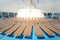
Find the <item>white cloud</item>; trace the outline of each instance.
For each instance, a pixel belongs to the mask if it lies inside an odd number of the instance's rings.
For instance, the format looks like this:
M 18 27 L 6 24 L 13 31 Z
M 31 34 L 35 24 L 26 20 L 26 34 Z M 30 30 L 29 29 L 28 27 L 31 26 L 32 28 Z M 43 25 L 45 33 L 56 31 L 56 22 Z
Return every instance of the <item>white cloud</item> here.
M 19 8 L 23 8 L 25 4 L 25 2 L 21 0 L 0 0 L 0 11 L 8 11 L 17 9 L 18 11 Z M 34 1 L 37 6 L 37 7 L 38 8 L 45 11 L 46 10 L 48 11 L 49 9 L 48 8 L 51 6 L 53 8 L 52 4 L 53 5 L 56 7 L 56 12 L 57 11 L 60 11 L 60 5 L 59 7 L 60 3 L 60 0 L 44 0 L 47 2 L 43 3 L 43 0 L 41 0 L 42 2 L 41 6 L 39 2 L 38 5 L 37 4 L 36 0 Z M 10 8 L 10 10 L 7 10 L 7 8 Z M 51 9 L 53 11 L 55 11 L 55 10 Z M 46 9 L 46 8 L 47 8 L 48 9 Z

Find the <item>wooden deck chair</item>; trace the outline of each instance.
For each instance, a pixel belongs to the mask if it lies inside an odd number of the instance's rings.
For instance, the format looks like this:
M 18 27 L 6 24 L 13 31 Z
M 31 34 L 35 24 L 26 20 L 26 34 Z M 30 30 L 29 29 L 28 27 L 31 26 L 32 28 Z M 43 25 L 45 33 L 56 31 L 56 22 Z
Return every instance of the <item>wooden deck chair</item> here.
M 19 26 L 20 28 L 20 22 L 19 22 L 11 28 L 4 33 L 8 35 L 15 31 Z
M 1 25 L 0 24 L 0 28 L 6 27 L 7 26 L 11 24 L 12 22 L 11 21 L 7 21 L 7 22 Z M 4 26 L 4 24 L 5 24 L 5 25 Z
M 56 21 L 54 21 L 50 23 L 60 26 L 60 23 Z
M 9 24 L 1 25 L 0 28 L 1 29 L 11 24 L 12 23 L 7 23 Z
M 50 36 L 52 36 L 54 33 L 46 27 L 47 26 L 42 23 L 41 24 L 41 20 L 40 23 L 39 23 L 41 28 Z
M 8 19 L 6 20 L 1 20 L 4 22 L 0 22 L 1 27 L 2 26 L 7 24 L 11 22 L 8 22 L 11 20 Z
M 28 24 L 23 34 L 25 36 L 30 37 L 31 36 L 32 28 L 32 21 L 28 20 L 30 21 L 26 20 L 28 21 Z
M 43 37 L 44 36 L 41 30 L 37 25 L 38 24 L 34 23 L 34 27 L 35 31 L 37 37 Z
M 58 23 L 56 24 L 53 22 L 48 22 L 49 24 L 53 26 L 58 30 L 60 30 L 60 25 Z
M 1 27 L 5 27 L 9 25 L 14 21 L 16 20 L 8 19 L 7 22 L 2 25 L 1 26 Z
M 5 31 L 6 30 L 10 28 L 14 25 L 16 24 L 16 22 L 12 22 L 12 24 L 7 26 L 7 27 L 2 28 L 1 30 L 0 28 L 0 33 Z
M 15 36 L 21 36 L 21 35 L 25 28 L 26 27 L 26 23 L 24 23 L 20 26 L 22 27 L 20 27 L 12 34 Z
M 4 22 L 0 24 L 0 26 L 4 26 L 10 24 L 12 22 L 6 21 L 8 22 Z
M 57 30 L 54 26 L 50 25 L 49 26 L 47 25 L 46 27 L 58 34 L 60 34 L 60 30 Z
M 50 24 L 48 19 L 47 23 L 46 21 L 45 23 L 46 20 L 43 22 L 48 25 L 52 26 L 57 30 L 58 30 L 55 26 L 55 25 Z M 54 21 L 56 24 L 56 20 L 49 20 L 53 23 Z M 57 22 L 57 24 L 58 24 L 58 23 Z
M 51 21 L 47 21 L 53 24 L 59 24 L 55 21 L 53 20 L 49 20 Z
M 60 30 L 57 29 L 52 25 L 45 22 L 45 23 L 47 26 L 46 27 L 58 34 L 60 34 Z
M 36 19 L 34 22 L 33 20 L 34 26 L 33 26 L 35 30 L 35 32 L 37 37 L 43 37 L 44 35 L 41 29 L 38 27 Z
M 7 23 L 2 20 L 0 23 L 0 25 L 5 24 L 3 23 Z

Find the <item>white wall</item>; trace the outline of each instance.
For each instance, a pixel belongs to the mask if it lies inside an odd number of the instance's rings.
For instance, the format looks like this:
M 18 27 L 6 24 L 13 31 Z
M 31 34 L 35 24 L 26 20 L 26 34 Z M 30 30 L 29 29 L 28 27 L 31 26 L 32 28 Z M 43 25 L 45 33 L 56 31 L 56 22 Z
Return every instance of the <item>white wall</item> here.
M 33 0 L 34 4 L 35 4 L 37 9 L 43 10 L 43 12 L 60 12 L 60 6 L 59 3 L 60 5 L 60 0 L 42 0 L 36 1 L 38 0 Z M 16 12 L 21 8 L 24 8 L 25 2 L 24 0 L 0 0 L 0 11 L 6 11 L 11 12 L 9 11 Z

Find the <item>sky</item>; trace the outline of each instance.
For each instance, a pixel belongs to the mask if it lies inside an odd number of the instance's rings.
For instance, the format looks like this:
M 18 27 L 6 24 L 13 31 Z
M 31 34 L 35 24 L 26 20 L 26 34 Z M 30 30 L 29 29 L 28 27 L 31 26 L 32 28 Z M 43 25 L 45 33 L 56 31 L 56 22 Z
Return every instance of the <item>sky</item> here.
M 59 3 L 60 5 L 60 0 L 40 0 L 36 1 L 38 0 L 33 0 L 33 2 L 36 6 L 36 8 L 42 10 L 44 12 L 60 12 L 60 8 Z M 18 12 L 18 10 L 25 7 L 26 6 L 26 2 L 25 1 L 27 0 L 0 0 L 0 13 L 1 11 L 12 12 Z

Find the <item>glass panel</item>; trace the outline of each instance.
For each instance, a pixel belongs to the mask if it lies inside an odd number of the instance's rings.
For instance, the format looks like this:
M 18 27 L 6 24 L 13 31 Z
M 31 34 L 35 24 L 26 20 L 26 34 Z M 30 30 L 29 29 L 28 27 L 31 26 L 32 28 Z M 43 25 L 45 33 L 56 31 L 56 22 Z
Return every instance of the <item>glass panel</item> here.
M 8 18 L 9 18 L 8 12 L 2 12 L 2 16 Z
M 1 15 L 1 11 L 0 14 L 0 19 L 2 16 Z
M 60 16 L 60 13 L 54 13 L 54 16 Z
M 14 13 L 13 12 L 9 12 L 10 17 L 14 17 Z
M 15 13 L 15 18 L 17 15 L 17 13 Z
M 47 18 L 51 18 L 52 14 L 53 13 L 48 13 L 47 16 Z
M 44 13 L 45 18 L 46 17 L 46 13 Z

